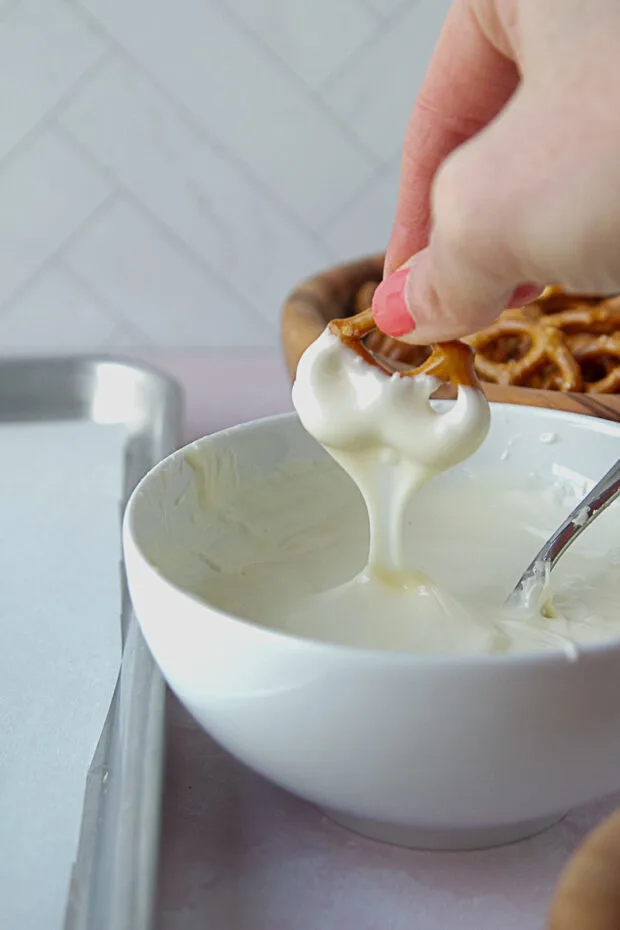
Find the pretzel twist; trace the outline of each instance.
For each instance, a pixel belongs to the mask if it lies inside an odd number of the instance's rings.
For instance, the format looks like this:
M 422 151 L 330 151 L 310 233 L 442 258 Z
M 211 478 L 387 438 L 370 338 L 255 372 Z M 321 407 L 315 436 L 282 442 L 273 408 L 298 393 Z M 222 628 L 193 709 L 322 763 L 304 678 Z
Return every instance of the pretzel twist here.
M 476 369 L 483 379 L 503 385 L 526 385 L 568 392 L 581 390 L 583 381 L 579 365 L 571 353 L 560 331 L 543 320 L 532 319 L 521 311 L 507 311 L 494 324 L 466 341 L 476 349 Z
M 570 350 L 581 367 L 584 379 L 586 392 L 607 394 L 620 392 L 620 332 L 610 333 L 593 337 L 588 334 L 582 333 L 567 337 Z
M 610 334 L 620 329 L 620 299 L 615 298 L 604 302 L 597 306 L 588 305 L 583 303 L 568 309 L 557 311 L 544 316 L 545 322 L 567 334 L 582 333 Z
M 480 379 L 501 384 L 566 391 L 585 391 L 593 393 L 620 393 L 620 296 L 605 298 L 583 294 L 566 294 L 560 287 L 547 287 L 539 298 L 524 308 L 506 310 L 494 324 L 465 341 L 476 350 L 474 364 Z M 413 346 L 395 340 L 372 328 L 365 340 L 365 348 L 372 363 L 405 374 L 410 370 L 421 371 L 430 353 L 429 347 Z M 355 305 L 358 310 L 369 302 L 376 286 L 375 282 L 369 282 L 358 291 Z
M 474 350 L 464 343 L 456 340 L 432 345 L 430 355 L 417 366 L 398 369 L 398 374 L 405 377 L 415 377 L 421 375 L 428 375 L 442 381 L 449 382 L 459 385 L 474 387 L 481 391 L 480 383 L 474 367 Z M 368 347 L 364 340 L 377 331 L 371 308 L 348 318 L 332 320 L 328 325 L 330 331 L 339 337 L 343 343 L 353 350 L 368 363 L 390 374 L 395 370 L 382 363 L 375 352 Z

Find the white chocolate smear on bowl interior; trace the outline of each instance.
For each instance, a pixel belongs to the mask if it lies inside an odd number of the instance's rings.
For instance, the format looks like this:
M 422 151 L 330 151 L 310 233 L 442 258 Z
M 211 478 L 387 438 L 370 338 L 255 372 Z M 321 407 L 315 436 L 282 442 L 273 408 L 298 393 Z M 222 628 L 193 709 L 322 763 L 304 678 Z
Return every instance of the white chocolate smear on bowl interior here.
M 167 573 L 182 578 L 181 585 L 222 610 L 268 627 L 311 639 L 355 647 L 432 654 L 487 654 L 560 650 L 575 658 L 579 646 L 620 637 L 620 574 L 616 507 L 610 507 L 563 558 L 554 572 L 554 617 L 544 617 L 537 601 L 528 610 L 506 611 L 503 601 L 521 572 L 553 529 L 589 490 L 574 475 L 553 482 L 512 471 L 469 469 L 466 460 L 484 440 L 490 422 L 487 403 L 476 390 L 463 387 L 449 412 L 437 414 L 428 401 L 436 383 L 427 378 L 391 378 L 364 362 L 327 331 L 305 354 L 300 364 L 293 397 L 301 422 L 343 468 L 328 461 L 287 463 L 256 483 L 239 481 L 232 454 L 186 454 L 186 461 L 195 474 L 186 501 L 196 533 L 191 560 L 182 552 L 175 567 L 166 554 Z
M 362 584 L 369 547 L 368 519 L 363 499 L 347 474 L 326 456 L 317 462 L 285 462 L 266 478 L 239 479 L 233 453 L 205 451 L 188 456 L 193 475 L 175 513 L 166 512 L 172 545 L 163 543 L 156 565 L 172 581 L 219 609 L 267 627 L 318 641 L 383 650 L 433 654 L 464 653 L 484 654 L 547 651 L 606 641 L 620 636 L 620 542 L 616 505 L 607 510 L 562 559 L 554 572 L 554 604 L 559 615 L 551 619 L 534 616 L 526 621 L 502 615 L 502 605 L 517 576 L 552 530 L 590 488 L 568 476 L 554 480 L 505 468 L 470 468 L 466 462 L 422 487 L 405 510 L 403 541 L 404 559 L 433 581 L 433 587 L 477 621 L 474 629 L 441 613 L 431 591 Z

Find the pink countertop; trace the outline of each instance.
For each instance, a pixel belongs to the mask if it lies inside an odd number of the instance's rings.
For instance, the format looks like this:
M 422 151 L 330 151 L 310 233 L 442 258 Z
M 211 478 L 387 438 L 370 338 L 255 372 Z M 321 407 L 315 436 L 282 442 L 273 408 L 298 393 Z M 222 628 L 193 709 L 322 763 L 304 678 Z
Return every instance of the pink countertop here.
M 231 758 L 195 725 L 174 699 L 170 697 L 157 930 L 434 930 L 543 930 L 546 910 L 561 868 L 591 827 L 620 804 L 620 795 L 575 812 L 537 838 L 495 850 L 470 853 L 425 853 L 393 848 L 362 839 L 336 827 L 311 806 L 279 790 Z M 187 393 L 187 440 L 232 424 L 290 409 L 289 383 L 278 353 L 214 351 L 180 355 L 143 356 L 180 379 Z

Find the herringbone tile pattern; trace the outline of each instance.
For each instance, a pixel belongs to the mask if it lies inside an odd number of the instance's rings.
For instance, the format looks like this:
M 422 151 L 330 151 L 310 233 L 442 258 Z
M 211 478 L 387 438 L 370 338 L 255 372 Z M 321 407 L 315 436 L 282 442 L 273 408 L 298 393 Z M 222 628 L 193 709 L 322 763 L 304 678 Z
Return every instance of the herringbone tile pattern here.
M 280 302 L 297 280 L 327 264 L 384 246 L 391 224 L 404 124 L 447 8 L 446 0 L 167 0 L 5 0 L 0 3 L 0 245 L 0 350 L 106 348 L 141 346 L 260 346 L 277 344 Z

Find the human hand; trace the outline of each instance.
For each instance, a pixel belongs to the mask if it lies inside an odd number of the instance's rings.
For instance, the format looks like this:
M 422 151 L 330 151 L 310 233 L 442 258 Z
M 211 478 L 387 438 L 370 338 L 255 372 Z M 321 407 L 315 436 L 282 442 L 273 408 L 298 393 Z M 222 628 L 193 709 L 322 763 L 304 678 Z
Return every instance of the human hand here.
M 454 0 L 408 124 L 396 217 L 386 257 L 384 281 L 374 294 L 373 309 L 378 327 L 390 335 L 416 344 L 462 337 L 489 325 L 505 307 L 529 302 L 548 284 L 558 284 L 570 291 L 603 295 L 620 292 L 620 4 L 615 0 Z M 407 261 L 408 268 L 392 274 Z

